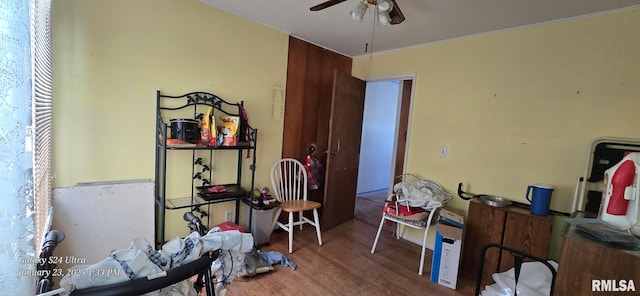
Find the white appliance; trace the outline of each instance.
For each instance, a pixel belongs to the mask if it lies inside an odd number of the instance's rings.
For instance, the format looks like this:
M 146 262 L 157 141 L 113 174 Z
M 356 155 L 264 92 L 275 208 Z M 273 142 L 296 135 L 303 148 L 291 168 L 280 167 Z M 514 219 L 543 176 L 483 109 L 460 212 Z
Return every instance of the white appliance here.
M 640 186 L 640 152 L 630 152 L 625 155 L 622 160 L 605 171 L 604 176 L 604 186 L 603 199 L 599 213 L 598 218 L 609 223 L 622 230 L 629 230 L 635 237 L 640 237 L 640 214 L 640 202 L 638 186 Z

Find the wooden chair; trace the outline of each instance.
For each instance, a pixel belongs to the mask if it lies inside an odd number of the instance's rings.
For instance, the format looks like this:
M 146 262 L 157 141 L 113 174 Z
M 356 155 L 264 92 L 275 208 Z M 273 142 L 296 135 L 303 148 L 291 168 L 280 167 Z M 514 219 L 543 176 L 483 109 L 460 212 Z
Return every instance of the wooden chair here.
M 280 203 L 270 229 L 274 229 L 276 225 L 288 232 L 289 238 L 289 253 L 292 253 L 294 226 L 298 226 L 302 229 L 303 224 L 309 224 L 315 226 L 319 245 L 322 245 L 318 209 L 322 206 L 317 202 L 307 200 L 307 173 L 302 163 L 295 159 L 290 158 L 286 158 L 277 161 L 272 167 L 270 174 L 273 194 Z M 278 221 L 281 211 L 288 212 L 288 223 L 284 224 Z M 303 212 L 309 210 L 313 211 L 314 220 L 304 217 Z M 294 222 L 294 213 L 298 213 L 299 219 Z

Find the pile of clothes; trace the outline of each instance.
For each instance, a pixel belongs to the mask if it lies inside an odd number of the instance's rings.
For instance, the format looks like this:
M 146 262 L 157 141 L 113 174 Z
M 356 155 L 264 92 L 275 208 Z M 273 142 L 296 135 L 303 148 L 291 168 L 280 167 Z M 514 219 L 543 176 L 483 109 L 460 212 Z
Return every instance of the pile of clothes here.
M 65 290 L 61 295 L 70 294 L 73 290 L 122 282 L 138 278 L 160 275 L 166 271 L 198 259 L 202 255 L 212 251 L 223 250 L 212 266 L 212 275 L 215 276 L 218 284 L 217 289 L 224 289 L 240 271 L 244 265 L 245 253 L 251 251 L 254 245 L 253 236 L 249 233 L 242 233 L 236 230 L 222 231 L 215 228 L 202 237 L 197 231 L 184 238 L 177 237 L 164 244 L 160 250 L 155 250 L 150 243 L 143 238 L 136 238 L 128 248 L 112 251 L 106 259 L 92 265 L 77 265 L 60 280 L 60 287 Z M 144 295 L 197 295 L 189 279 Z M 99 275 L 107 271 L 110 273 L 102 276 L 87 276 L 90 275 Z

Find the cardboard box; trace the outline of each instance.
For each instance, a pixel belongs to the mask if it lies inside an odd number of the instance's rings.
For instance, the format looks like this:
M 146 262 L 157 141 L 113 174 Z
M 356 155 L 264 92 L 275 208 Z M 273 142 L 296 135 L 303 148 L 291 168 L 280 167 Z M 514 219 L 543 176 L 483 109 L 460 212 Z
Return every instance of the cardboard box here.
M 456 289 L 459 268 L 459 264 L 461 256 L 463 231 L 464 225 L 462 215 L 454 213 L 446 209 L 442 209 L 438 218 L 435 243 L 432 261 L 431 276 L 431 281 L 450 288 Z

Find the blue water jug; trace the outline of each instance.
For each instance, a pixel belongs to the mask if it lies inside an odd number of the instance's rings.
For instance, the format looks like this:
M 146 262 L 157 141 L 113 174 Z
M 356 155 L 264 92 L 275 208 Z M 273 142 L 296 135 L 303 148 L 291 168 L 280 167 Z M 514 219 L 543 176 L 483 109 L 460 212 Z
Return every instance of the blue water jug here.
M 552 193 L 554 189 L 550 186 L 546 185 L 535 184 L 537 185 L 531 185 L 527 187 L 526 198 L 531 204 L 530 211 L 533 215 L 545 216 L 549 213 L 550 204 Z

